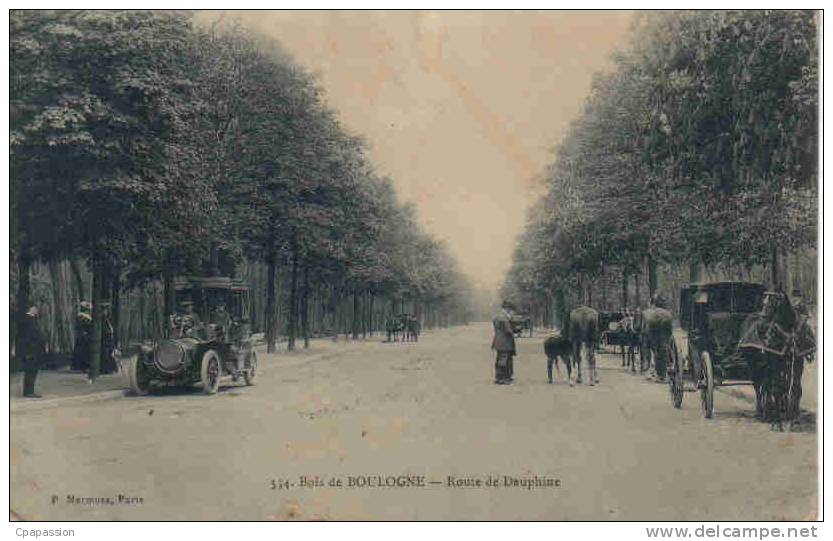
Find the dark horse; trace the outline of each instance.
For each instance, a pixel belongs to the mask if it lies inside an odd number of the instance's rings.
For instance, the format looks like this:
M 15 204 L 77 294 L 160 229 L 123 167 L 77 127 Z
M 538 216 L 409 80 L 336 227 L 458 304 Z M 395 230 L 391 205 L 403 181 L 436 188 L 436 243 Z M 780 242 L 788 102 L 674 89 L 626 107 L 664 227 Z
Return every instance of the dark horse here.
M 751 376 L 756 394 L 756 414 L 760 419 L 772 422 L 773 426 L 782 429 L 784 420 L 791 426 L 798 421 L 800 412 L 801 380 L 805 361 L 811 360 L 815 350 L 815 339 L 807 321 L 807 315 L 796 313 L 785 293 L 766 293 L 761 313 L 750 315 L 744 323 L 738 348 L 749 360 Z
M 544 342 L 544 351 L 547 358 L 547 364 L 548 382 L 553 383 L 552 369 L 554 363 L 559 374 L 558 361 L 560 357 L 567 370 L 567 378 L 571 387 L 573 383 L 570 377 L 571 371 L 571 362 L 570 357 L 572 354 L 572 345 L 569 339 L 562 334 L 557 334 L 548 337 Z
M 421 325 L 419 319 L 415 316 L 406 314 L 404 324 L 405 328 L 404 329 L 403 341 L 410 341 L 417 342 L 421 331 Z

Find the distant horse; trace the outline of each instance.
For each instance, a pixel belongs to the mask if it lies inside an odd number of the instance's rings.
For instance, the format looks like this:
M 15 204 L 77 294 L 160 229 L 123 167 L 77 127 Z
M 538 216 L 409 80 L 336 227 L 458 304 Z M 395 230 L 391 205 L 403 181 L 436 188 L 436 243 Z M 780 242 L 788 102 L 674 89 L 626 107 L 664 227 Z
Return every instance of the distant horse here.
M 405 328 L 403 341 L 410 341 L 417 342 L 419 338 L 421 331 L 421 325 L 419 320 L 416 316 L 408 315 L 404 323 Z
M 592 386 L 599 382 L 596 366 L 595 351 L 600 338 L 599 315 L 596 310 L 587 306 L 581 306 L 572 310 L 569 315 L 568 336 L 573 348 L 573 358 L 578 370 L 578 376 L 575 383 L 582 383 L 581 360 L 582 345 L 587 352 L 588 361 L 588 383 Z
M 392 316 L 387 319 L 385 325 L 387 338 L 385 342 L 397 342 L 400 335 L 405 329 L 405 324 L 401 317 L 402 316 Z M 404 333 L 402 338 L 405 341 Z
M 550 336 L 545 340 L 543 345 L 545 354 L 547 358 L 547 365 L 548 383 L 553 383 L 552 370 L 554 362 L 557 371 L 560 375 L 558 364 L 559 357 L 565 365 L 567 370 L 567 379 L 570 386 L 574 386 L 571 377 L 571 363 L 572 345 L 569 339 L 562 334 L 559 334 Z

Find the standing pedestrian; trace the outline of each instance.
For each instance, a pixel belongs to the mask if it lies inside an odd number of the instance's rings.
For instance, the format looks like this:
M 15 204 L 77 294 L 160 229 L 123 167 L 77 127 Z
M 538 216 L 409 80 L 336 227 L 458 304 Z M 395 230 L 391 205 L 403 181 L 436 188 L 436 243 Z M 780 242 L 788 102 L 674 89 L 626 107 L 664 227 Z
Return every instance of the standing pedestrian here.
M 514 334 L 511 324 L 509 309 L 511 306 L 508 301 L 504 301 L 499 312 L 493 319 L 494 335 L 491 347 L 496 351 L 495 372 L 495 384 L 510 384 L 513 378 L 513 358 L 516 353 Z
M 23 386 L 23 396 L 29 398 L 42 398 L 35 391 L 35 384 L 43 354 L 45 350 L 45 341 L 37 324 L 39 317 L 39 309 L 35 306 L 31 306 L 22 320 L 18 335 L 18 351 L 21 357 L 24 371 Z
M 90 349 L 92 333 L 92 318 L 91 311 L 92 307 L 90 303 L 82 300 L 79 304 L 79 309 L 76 317 L 75 342 L 71 367 L 72 370 L 83 371 L 87 371 L 89 367 L 90 355 Z

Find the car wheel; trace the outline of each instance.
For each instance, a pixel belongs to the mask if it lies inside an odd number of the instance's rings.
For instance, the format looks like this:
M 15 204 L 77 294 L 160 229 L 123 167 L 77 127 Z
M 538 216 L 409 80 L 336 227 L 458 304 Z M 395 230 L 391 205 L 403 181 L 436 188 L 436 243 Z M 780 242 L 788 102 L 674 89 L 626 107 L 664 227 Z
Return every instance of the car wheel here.
M 201 367 L 201 380 L 204 394 L 214 394 L 218 392 L 221 374 L 221 365 L 219 355 L 213 350 L 209 350 L 203 355 Z

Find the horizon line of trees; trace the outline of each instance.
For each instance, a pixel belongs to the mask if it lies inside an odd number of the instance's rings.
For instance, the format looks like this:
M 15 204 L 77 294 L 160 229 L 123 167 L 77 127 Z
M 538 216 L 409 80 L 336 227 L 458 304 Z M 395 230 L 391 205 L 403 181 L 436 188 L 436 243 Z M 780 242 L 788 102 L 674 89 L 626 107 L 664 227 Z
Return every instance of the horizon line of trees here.
M 791 10 L 642 12 L 635 17 L 629 45 L 614 55 L 612 71 L 596 76 L 582 113 L 558 146 L 547 172 L 547 193 L 530 209 L 525 229 L 518 239 L 502 294 L 532 311 L 543 325 L 559 324 L 570 306 L 587 303 L 604 309 L 643 306 L 659 291 L 676 307 L 679 287 L 688 282 L 725 279 L 759 281 L 788 293 L 795 287 L 815 298 L 818 195 L 818 12 Z
M 33 303 L 46 307 L 44 320 L 52 352 L 71 350 L 77 302 L 85 299 L 93 302 L 92 373 L 99 369 L 103 305 L 110 303 L 117 344 L 159 335 L 175 307 L 173 278 L 185 274 L 237 275 L 248 280 L 255 294 L 254 328 L 265 332 L 269 351 L 274 351 L 279 332 L 286 334 L 290 350 L 301 335 L 308 342 L 311 333 L 344 330 L 354 336 L 383 327 L 384 316 L 395 310 L 411 310 L 431 325 L 465 323 L 471 315 L 470 287 L 444 244 L 429 236 L 419 225 L 413 205 L 398 202 L 391 180 L 375 172 L 361 140 L 347 133 L 323 101 L 318 83 L 275 43 L 260 38 L 233 23 L 195 24 L 192 13 L 171 11 L 10 11 L 10 134 L 11 286 L 17 290 L 10 307 L 19 319 Z

